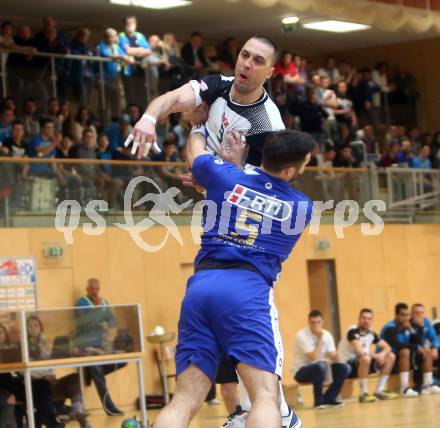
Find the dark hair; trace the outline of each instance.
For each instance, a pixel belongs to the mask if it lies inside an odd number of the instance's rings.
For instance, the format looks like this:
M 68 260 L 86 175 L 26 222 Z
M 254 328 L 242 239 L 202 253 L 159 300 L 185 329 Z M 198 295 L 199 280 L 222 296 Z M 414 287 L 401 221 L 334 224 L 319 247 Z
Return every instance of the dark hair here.
M 87 126 L 90 126 L 92 117 L 92 114 L 90 110 L 87 106 L 80 106 L 75 117 L 75 121 L 80 122 L 81 120 L 81 114 L 83 111 L 87 111 L 89 116 L 89 120 L 87 122 Z
M 127 21 L 127 20 L 131 19 L 135 19 L 137 22 L 137 18 L 136 16 L 132 14 L 133 15 L 128 15 L 124 17 L 123 22 L 125 25 Z
M 298 165 L 299 163 L 303 162 L 307 154 L 313 152 L 315 140 L 308 134 L 303 132 L 288 129 L 271 133 L 264 144 L 262 152 L 262 165 L 270 172 L 280 172 L 286 167 Z
M 373 314 L 373 310 L 368 308 L 362 308 L 360 311 L 359 316 L 361 316 L 365 313 L 369 313 Z
M 312 310 L 308 315 L 309 320 L 311 318 L 315 318 L 319 317 L 323 318 L 323 317 L 322 313 L 318 310 Z
M 424 308 L 424 305 L 420 303 L 415 303 L 411 306 L 411 310 L 412 310 L 416 307 L 420 307 Z
M 293 55 L 289 52 L 291 51 L 285 50 L 283 50 L 280 55 L 281 58 L 285 56 L 286 55 Z
M 276 44 L 269 38 L 265 36 L 259 35 L 255 35 L 251 37 L 251 39 L 255 39 L 263 43 L 272 48 L 274 52 L 273 54 L 273 58 L 272 65 L 273 63 L 274 65 L 278 58 L 278 48 Z
M 5 325 L 1 323 L 0 324 L 0 328 L 4 331 L 5 337 L 5 343 L 8 347 L 10 344 L 10 338 L 9 333 Z
M 8 20 L 4 21 L 3 21 L 0 26 L 1 31 L 2 30 L 6 27 L 8 26 L 12 26 L 12 22 Z
M 198 31 L 194 31 L 190 33 L 190 38 L 195 37 L 202 37 L 200 38 L 204 37 L 201 35 L 203 34 Z
M 14 120 L 11 124 L 11 128 L 12 127 L 16 125 L 20 125 L 24 126 L 24 125 L 22 121 L 17 119 L 18 120 Z
M 24 99 L 23 104 L 24 106 L 27 102 L 31 102 L 36 103 L 36 100 L 32 97 L 28 97 Z
M 395 315 L 400 315 L 398 314 L 402 311 L 400 310 L 408 310 L 408 305 L 405 303 L 397 303 L 395 306 Z
M 51 123 L 54 124 L 54 121 L 52 119 L 48 118 L 42 118 L 40 121 L 40 127 L 43 128 L 44 128 L 47 123 Z

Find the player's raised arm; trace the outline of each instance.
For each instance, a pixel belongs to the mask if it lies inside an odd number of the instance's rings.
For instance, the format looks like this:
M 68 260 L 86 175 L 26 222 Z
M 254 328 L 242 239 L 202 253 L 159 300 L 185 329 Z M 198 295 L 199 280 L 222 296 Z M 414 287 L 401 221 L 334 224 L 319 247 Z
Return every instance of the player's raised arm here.
M 137 153 L 138 158 L 146 157 L 151 147 L 158 152 L 161 152 L 157 144 L 155 127 L 157 120 L 163 119 L 173 112 L 177 112 L 186 111 L 196 106 L 196 95 L 192 86 L 188 83 L 173 91 L 168 92 L 152 101 L 147 108 L 144 114 L 136 124 L 131 133 L 123 145 L 127 146 L 133 142 L 132 150 L 132 154 Z

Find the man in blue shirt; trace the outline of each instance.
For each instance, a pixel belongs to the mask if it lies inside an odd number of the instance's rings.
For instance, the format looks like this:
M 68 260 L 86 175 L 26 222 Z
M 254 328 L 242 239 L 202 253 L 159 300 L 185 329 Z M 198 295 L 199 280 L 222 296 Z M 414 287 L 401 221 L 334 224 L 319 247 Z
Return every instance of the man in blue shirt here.
M 28 145 L 28 156 L 32 158 L 45 158 L 50 159 L 55 157 L 56 142 L 54 136 L 54 122 L 50 119 L 42 119 L 40 123 L 40 134 L 34 135 L 31 139 Z M 54 164 L 35 163 L 30 165 L 29 174 L 32 175 L 47 178 L 51 178 L 55 177 L 56 169 Z
M 144 35 L 137 31 L 137 18 L 134 16 L 127 16 L 124 21 L 125 29 L 119 33 L 119 45 L 124 54 L 134 57 L 136 61 L 145 63 L 146 58 L 151 54 L 151 48 L 149 43 Z M 139 65 L 125 65 L 123 72 L 123 80 L 127 103 L 133 103 L 145 107 L 146 100 L 145 73 L 144 69 Z
M 423 348 L 423 361 L 419 361 L 418 368 L 420 369 L 414 371 L 414 380 L 423 394 L 434 393 L 440 393 L 440 387 L 433 384 L 433 367 L 439 356 L 440 341 L 430 321 L 425 315 L 425 310 L 423 304 L 417 303 L 412 305 L 411 310 L 411 326 L 415 331 Z M 426 370 L 420 370 L 423 366 Z
M 201 249 L 195 259 L 195 275 L 189 279 L 186 294 L 182 304 L 179 325 L 179 340 L 176 357 L 177 385 L 172 402 L 161 413 L 155 421 L 155 428 L 167 428 L 179 421 L 179 427 L 186 427 L 204 400 L 214 378 L 223 353 L 234 363 L 252 398 L 252 409 L 245 424 L 249 428 L 279 428 L 281 423 L 278 382 L 282 372 L 283 360 L 282 341 L 279 329 L 277 311 L 273 302 L 273 286 L 281 272 L 281 263 L 287 259 L 311 217 L 312 203 L 308 197 L 292 188 L 289 181 L 303 172 L 314 146 L 314 141 L 309 135 L 291 130 L 275 132 L 269 136 L 263 148 L 261 168 L 243 170 L 228 162 L 217 158 L 206 150 L 205 127 L 194 127 L 188 141 L 188 162 L 197 181 L 206 189 L 207 193 Z M 228 137 L 231 150 L 242 144 L 241 135 L 235 132 Z M 302 424 L 298 421 L 290 427 L 298 427 Z
M 2 143 L 2 142 L 8 138 L 11 137 L 12 123 L 15 119 L 15 116 L 13 110 L 9 108 L 5 108 L 2 112 L 1 114 L 0 127 L 0 147 Z

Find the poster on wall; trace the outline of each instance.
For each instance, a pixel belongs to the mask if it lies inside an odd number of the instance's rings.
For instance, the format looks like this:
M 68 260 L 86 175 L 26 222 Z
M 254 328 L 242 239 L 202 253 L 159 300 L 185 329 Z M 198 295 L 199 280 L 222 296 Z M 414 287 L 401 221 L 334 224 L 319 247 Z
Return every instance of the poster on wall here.
M 0 257 L 0 311 L 11 311 L 29 309 L 36 309 L 36 267 L 35 258 L 31 257 L 12 257 L 10 258 Z

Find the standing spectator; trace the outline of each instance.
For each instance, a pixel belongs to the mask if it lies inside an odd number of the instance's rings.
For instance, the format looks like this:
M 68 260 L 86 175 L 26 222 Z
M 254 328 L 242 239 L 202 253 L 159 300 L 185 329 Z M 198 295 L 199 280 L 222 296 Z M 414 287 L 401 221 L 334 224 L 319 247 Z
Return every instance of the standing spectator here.
M 380 152 L 380 143 L 378 139 L 375 134 L 374 127 L 370 124 L 366 124 L 363 126 L 362 133 L 362 140 L 365 145 L 368 154 L 374 154 L 378 156 L 379 156 Z
M 399 123 L 404 123 L 415 127 L 417 115 L 416 109 L 417 105 L 417 100 L 419 95 L 417 90 L 415 77 L 409 72 L 398 70 L 394 77 L 393 86 L 393 90 L 390 94 L 390 102 L 392 109 L 392 116 L 393 120 Z
M 432 371 L 432 361 L 431 354 L 424 351 L 417 339 L 415 333 L 410 324 L 410 313 L 408 307 L 405 303 L 398 303 L 395 307 L 395 319 L 384 326 L 381 333 L 380 337 L 384 340 L 391 346 L 392 350 L 396 355 L 397 365 L 399 371 L 401 387 L 401 395 L 405 397 L 410 398 L 418 396 L 418 392 L 409 386 L 409 376 L 413 359 L 419 354 L 422 356 L 424 368 L 429 368 L 429 364 L 431 369 L 426 371 Z
M 373 95 L 373 114 L 376 121 L 375 125 L 385 122 L 385 108 L 387 101 L 390 88 L 388 84 L 388 64 L 385 62 L 379 62 L 376 66 L 372 73 L 372 78 L 375 83 L 379 86 L 380 91 L 376 91 Z
M 425 144 L 426 145 L 423 145 L 418 156 L 415 157 L 413 161 L 413 166 L 414 168 L 423 169 L 432 169 L 432 165 L 430 157 L 431 153 L 431 150 L 429 145 Z
M 302 130 L 304 132 L 310 133 L 317 143 L 322 147 L 324 143 L 323 123 L 328 116 L 327 112 L 324 109 L 318 102 L 316 95 L 316 90 L 312 87 L 307 87 L 306 94 L 307 99 L 306 102 L 302 104 L 298 111 Z
M 380 91 L 379 86 L 374 81 L 371 76 L 371 69 L 366 68 L 361 71 L 362 77 L 356 89 L 356 100 L 357 102 L 355 108 L 359 115 L 359 120 L 361 125 L 372 122 L 376 127 L 379 123 L 379 112 L 375 109 L 373 101 L 374 99 L 374 95 Z
M 151 51 L 151 54 L 147 57 L 146 62 L 148 66 L 147 70 L 148 74 L 149 90 L 149 94 L 151 98 L 156 98 L 159 94 L 159 75 L 161 68 L 167 71 L 171 69 L 171 67 L 166 58 L 163 54 L 162 47 L 161 48 L 162 43 L 159 36 L 153 33 L 148 39 Z M 144 101 L 143 106 L 145 103 L 145 97 Z
M 82 139 L 84 130 L 87 129 L 91 130 L 93 133 L 96 140 L 97 134 L 96 128 L 93 123 L 92 113 L 88 107 L 81 106 L 78 110 L 73 127 L 73 134 L 72 136 L 75 142 L 79 142 Z
M 433 368 L 439 357 L 440 341 L 430 321 L 425 315 L 425 310 L 423 304 L 417 303 L 412 305 L 411 310 L 411 317 L 410 321 L 412 327 L 415 331 L 421 342 L 421 345 L 426 353 L 430 352 L 433 365 L 430 372 L 424 372 L 423 375 L 421 369 L 423 362 L 419 361 L 418 367 L 420 369 L 414 371 L 414 382 L 418 386 L 417 390 L 421 390 L 422 394 L 426 392 L 440 394 L 440 387 L 434 384 L 433 373 Z M 421 359 L 419 355 L 419 360 Z
M 398 163 L 405 163 L 410 167 L 414 167 L 414 157 L 413 155 L 411 141 L 408 139 L 404 139 L 401 144 L 400 146 L 400 150 L 398 154 L 396 159 Z
M 283 51 L 280 60 L 275 64 L 274 73 L 274 77 L 279 75 L 283 76 L 284 82 L 287 86 L 288 92 L 293 93 L 295 84 L 303 84 L 305 83 L 304 79 L 300 75 L 298 69 L 296 65 L 293 61 L 293 55 L 287 51 Z
M 347 82 L 348 87 L 353 87 L 357 85 L 356 79 L 357 69 L 353 67 L 346 61 L 342 61 L 340 64 L 339 69 L 341 79 Z
M 295 94 L 299 101 L 305 101 L 306 97 L 306 89 L 309 83 L 309 74 L 307 68 L 307 60 L 298 55 L 294 55 L 294 62 L 297 68 L 299 77 L 300 77 L 299 82 L 294 85 L 295 90 Z
M 23 110 L 24 112 L 21 119 L 24 125 L 26 134 L 29 138 L 30 137 L 37 134 L 41 131 L 40 130 L 39 118 L 37 114 L 37 105 L 35 99 L 31 98 L 28 98 L 24 100 Z
M 166 79 L 169 83 L 167 90 L 172 90 L 180 86 L 186 79 L 188 72 L 187 68 L 181 56 L 181 53 L 179 48 L 174 33 L 165 33 L 163 37 L 163 42 L 162 46 L 163 50 L 163 54 L 167 61 L 171 67 L 168 71 L 163 70 L 161 78 Z
M 338 350 L 341 361 L 347 362 L 351 368 L 350 378 L 359 378 L 360 388 L 360 392 L 359 401 L 363 403 L 373 402 L 377 398 L 381 400 L 387 400 L 397 398 L 397 394 L 385 392 L 385 388 L 389 377 L 395 362 L 395 356 L 390 347 L 384 340 L 379 338 L 375 331 L 372 329 L 373 313 L 371 309 L 365 308 L 360 311 L 358 324 L 351 326 L 343 337 L 338 346 Z M 368 375 L 380 370 L 380 375 L 374 395 L 368 393 Z M 381 350 L 374 353 L 370 352 L 373 344 Z
M 49 53 L 66 54 L 68 43 L 66 35 L 62 32 L 58 31 L 55 20 L 49 16 L 43 17 L 43 29 L 34 36 L 34 45 L 39 52 Z M 40 97 L 36 97 L 45 107 L 47 104 L 48 94 L 46 85 L 49 85 L 49 80 L 51 73 L 50 62 L 50 58 L 46 57 L 36 57 L 34 62 L 39 71 L 38 84 L 41 91 Z M 66 66 L 66 60 L 62 59 L 56 59 L 55 64 L 57 79 L 57 84 L 58 94 L 61 98 L 65 98 Z
M 191 71 L 192 75 L 196 77 L 199 76 L 203 68 L 208 68 L 209 66 L 203 47 L 203 40 L 202 35 L 199 31 L 195 31 L 190 34 L 190 40 L 182 47 L 181 54 L 183 60 L 187 66 Z
M 388 147 L 387 150 L 384 155 L 380 158 L 379 162 L 379 166 L 382 167 L 389 167 L 398 163 L 399 162 L 398 157 L 400 150 L 400 146 L 398 142 L 394 140 L 392 140 L 388 143 Z
M 0 426 L 7 428 L 17 428 L 15 416 L 15 407 L 17 404 L 15 395 L 6 389 L 0 388 Z
M 124 21 L 125 30 L 119 33 L 119 45 L 123 53 L 127 56 L 134 57 L 135 60 L 144 63 L 146 59 L 151 53 L 151 47 L 145 36 L 141 33 L 137 31 L 137 18 L 132 15 L 126 17 Z M 145 75 L 145 70 L 139 65 L 125 63 L 123 71 L 123 80 L 126 99 L 127 103 L 134 103 L 143 107 L 145 106 L 146 102 Z
M 237 60 L 239 51 L 237 41 L 235 38 L 229 37 L 222 43 L 222 50 L 219 56 L 219 60 L 223 63 L 222 71 L 225 75 L 229 76 L 233 76 L 234 74 L 235 65 Z
M 68 68 L 68 78 L 76 100 L 81 105 L 90 105 L 94 82 L 94 72 L 92 62 L 85 60 L 70 60 Z M 90 31 L 86 28 L 82 28 L 77 31 L 73 40 L 69 45 L 70 54 L 86 56 L 93 55 L 93 52 L 88 43 L 90 35 Z
M 77 339 L 83 348 L 88 347 L 104 350 L 108 347 L 108 341 L 109 331 L 116 326 L 116 321 L 109 305 L 108 301 L 100 296 L 100 281 L 96 278 L 90 278 L 87 284 L 86 295 L 80 298 L 75 306 L 83 309 L 77 311 Z M 105 376 L 115 370 L 124 366 L 125 365 L 105 366 L 97 366 L 87 367 L 86 372 L 86 383 L 90 384 L 91 380 L 93 380 L 105 412 L 110 416 L 120 416 L 124 413 L 116 407 L 112 400 L 106 384 Z M 91 310 L 86 308 L 96 308 Z M 99 308 L 94 307 L 99 306 Z
M 105 87 L 105 94 L 107 105 L 107 111 L 110 118 L 117 116 L 123 108 L 125 104 L 125 100 L 122 99 L 122 83 L 120 79 L 121 67 L 121 61 L 128 63 L 133 63 L 134 59 L 130 56 L 126 55 L 117 42 L 117 32 L 112 28 L 106 28 L 104 35 L 104 40 L 98 44 L 96 49 L 97 55 L 112 59 L 112 61 L 103 63 L 103 75 Z
M 5 108 L 1 113 L 0 118 L 0 146 L 5 139 L 11 136 L 12 123 L 15 119 L 15 116 L 13 110 L 9 108 Z
M 330 332 L 323 328 L 324 323 L 322 315 L 319 311 L 313 309 L 308 316 L 309 326 L 298 332 L 295 338 L 294 347 L 294 376 L 296 381 L 300 383 L 313 383 L 314 402 L 315 408 L 322 408 L 326 406 L 342 406 L 342 402 L 337 401 L 337 397 L 342 389 L 343 383 L 349 374 L 350 368 L 346 363 L 340 363 L 333 338 Z M 330 378 L 332 374 L 332 382 L 324 395 L 323 388 L 326 379 Z
M 336 87 L 337 84 L 342 78 L 337 67 L 336 61 L 334 57 L 332 56 L 328 56 L 325 63 L 325 66 L 318 69 L 318 72 L 321 77 L 328 77 L 330 81 L 330 86 L 332 86 Z
M 33 44 L 30 27 L 26 25 L 23 25 L 19 27 L 17 34 L 13 38 L 13 42 L 7 41 L 8 47 L 22 53 L 12 53 L 8 55 L 7 62 L 8 87 L 9 89 L 13 88 L 15 90 L 9 92 L 13 94 L 16 104 L 21 106 L 25 98 L 31 96 L 33 91 L 32 85 L 35 78 L 35 73 L 33 69 L 33 56 L 37 51 Z
M 421 130 L 419 127 L 414 127 L 410 129 L 409 133 L 409 137 L 412 145 L 417 152 L 420 148 L 422 144 L 422 140 L 423 138 Z
M 347 143 L 354 130 L 357 126 L 357 117 L 355 112 L 353 108 L 353 103 L 351 99 L 349 99 L 348 93 L 348 89 L 347 85 L 345 81 L 340 81 L 337 85 L 337 89 L 336 93 L 337 99 L 337 107 L 333 109 L 335 116 L 340 128 L 341 138 L 342 143 Z
M 53 158 L 55 155 L 56 142 L 54 132 L 54 124 L 52 120 L 46 118 L 41 120 L 40 127 L 40 134 L 32 136 L 28 148 L 28 156 L 32 158 Z M 53 178 L 55 175 L 55 164 L 50 165 L 42 163 L 30 164 L 30 174 L 36 176 L 48 178 Z
M 284 79 L 282 75 L 276 75 L 272 80 L 272 91 L 271 95 L 282 116 L 289 114 L 289 108 L 287 99 L 287 95 L 286 86 L 284 82 Z M 296 110 L 300 110 L 298 107 Z
M 330 87 L 330 79 L 326 76 L 319 78 L 320 86 L 317 91 L 318 99 L 326 111 L 328 115 L 324 128 L 326 133 L 327 138 L 335 142 L 335 143 L 339 143 L 340 139 L 338 127 L 334 111 L 338 105 L 338 100 L 336 94 Z M 316 82 L 318 80 L 315 76 Z

